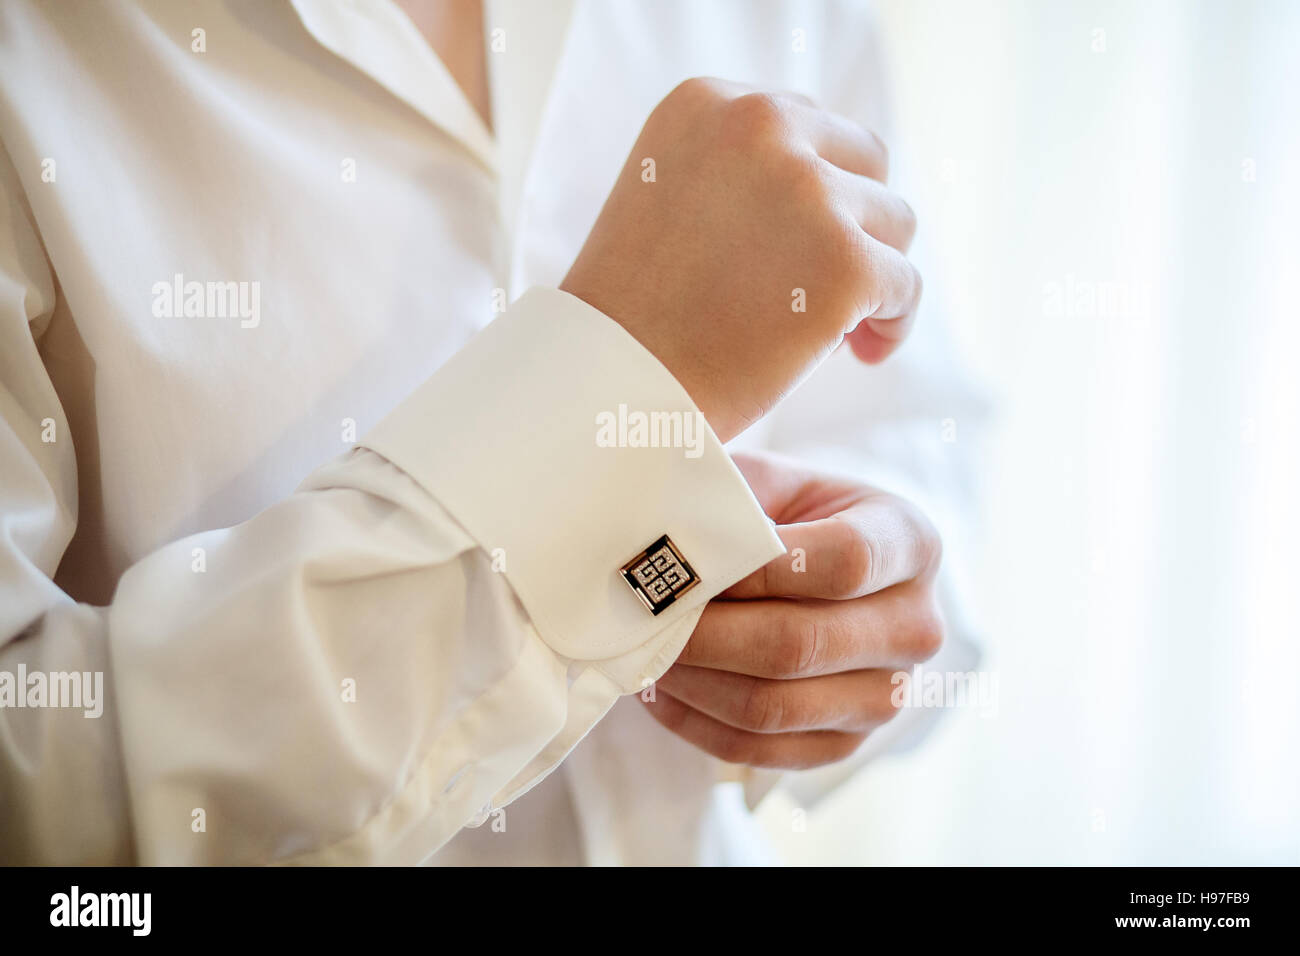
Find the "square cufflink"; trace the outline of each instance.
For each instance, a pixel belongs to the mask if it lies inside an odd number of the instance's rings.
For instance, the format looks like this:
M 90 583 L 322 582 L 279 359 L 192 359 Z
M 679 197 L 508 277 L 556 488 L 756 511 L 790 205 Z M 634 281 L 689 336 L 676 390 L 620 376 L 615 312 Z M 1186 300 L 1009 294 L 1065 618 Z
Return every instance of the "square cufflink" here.
M 699 578 L 666 533 L 652 543 L 642 552 L 622 567 L 621 572 L 624 579 L 651 613 L 657 616 L 698 583 Z

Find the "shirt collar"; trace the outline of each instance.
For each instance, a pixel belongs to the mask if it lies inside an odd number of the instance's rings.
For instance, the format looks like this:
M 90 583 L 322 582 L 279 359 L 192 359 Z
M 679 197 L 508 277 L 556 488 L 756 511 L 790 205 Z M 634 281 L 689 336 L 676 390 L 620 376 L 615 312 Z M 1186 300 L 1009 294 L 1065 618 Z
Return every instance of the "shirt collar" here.
M 493 103 L 493 116 L 500 150 L 501 208 L 508 235 L 514 235 L 520 203 L 524 196 L 525 184 L 545 110 L 573 17 L 574 0 L 485 0 L 485 18 L 488 35 L 488 63 Z M 505 45 L 494 49 L 493 42 Z
M 492 135 L 440 59 L 405 13 L 389 0 L 291 0 L 305 28 L 323 46 L 364 73 L 457 140 L 489 171 L 498 173 L 497 147 Z

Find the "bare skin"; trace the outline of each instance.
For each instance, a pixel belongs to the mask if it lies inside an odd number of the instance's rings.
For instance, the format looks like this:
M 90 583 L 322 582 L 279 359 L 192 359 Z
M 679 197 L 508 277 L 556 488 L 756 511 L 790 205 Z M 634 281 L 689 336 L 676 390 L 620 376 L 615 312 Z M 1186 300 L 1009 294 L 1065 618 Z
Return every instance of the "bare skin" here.
M 942 644 L 944 628 L 933 587 L 942 552 L 939 537 L 926 518 L 908 502 L 853 480 L 820 474 L 776 456 L 737 454 L 735 459 L 790 553 L 769 563 L 709 604 L 681 656 L 657 683 L 649 711 L 661 724 L 709 753 L 729 762 L 772 768 L 801 769 L 839 760 L 851 754 L 871 732 L 895 716 L 893 675 L 931 657 Z
M 478 113 L 488 129 L 492 129 L 490 91 L 486 66 L 483 21 L 483 8 L 481 0 L 397 0 L 397 4 L 406 13 L 447 68 L 468 100 Z

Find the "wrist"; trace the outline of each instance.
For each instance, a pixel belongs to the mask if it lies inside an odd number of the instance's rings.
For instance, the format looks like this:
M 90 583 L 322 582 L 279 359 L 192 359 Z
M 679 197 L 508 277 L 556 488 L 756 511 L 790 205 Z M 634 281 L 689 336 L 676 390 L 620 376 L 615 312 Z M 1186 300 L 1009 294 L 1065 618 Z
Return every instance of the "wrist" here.
M 575 277 L 571 271 L 559 285 L 559 290 L 578 298 L 620 326 L 656 359 L 684 389 L 722 443 L 726 443 L 753 422 L 731 411 L 716 384 L 718 374 L 709 372 L 706 365 L 690 357 L 689 350 L 679 347 L 670 329 L 654 318 L 640 318 L 644 310 L 629 310 L 610 300 L 608 296 Z

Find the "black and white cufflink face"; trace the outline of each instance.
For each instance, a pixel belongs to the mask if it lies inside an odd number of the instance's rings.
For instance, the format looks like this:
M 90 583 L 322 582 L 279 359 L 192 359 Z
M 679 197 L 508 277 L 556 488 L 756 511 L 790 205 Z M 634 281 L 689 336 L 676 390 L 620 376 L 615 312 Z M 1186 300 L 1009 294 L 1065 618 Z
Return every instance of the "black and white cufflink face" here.
M 624 579 L 651 613 L 657 615 L 674 603 L 678 598 L 699 583 L 699 578 L 666 533 L 650 545 L 642 552 L 622 567 L 621 572 Z

